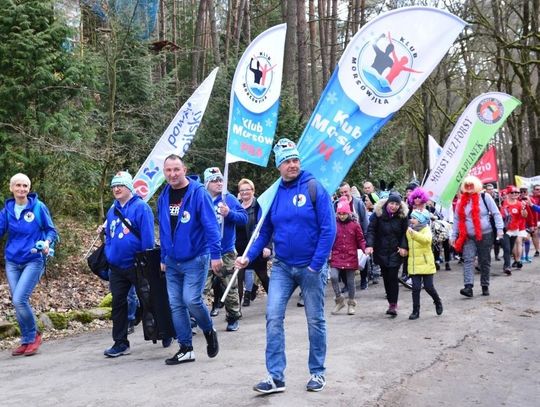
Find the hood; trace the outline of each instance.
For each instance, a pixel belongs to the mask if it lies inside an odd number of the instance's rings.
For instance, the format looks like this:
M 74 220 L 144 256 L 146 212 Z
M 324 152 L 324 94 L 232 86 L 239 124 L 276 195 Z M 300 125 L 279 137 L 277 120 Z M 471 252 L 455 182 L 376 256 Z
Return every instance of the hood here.
M 27 195 L 28 201 L 27 208 L 31 210 L 33 210 L 34 206 L 35 206 L 38 199 L 38 194 L 34 192 L 32 192 Z M 8 198 L 5 202 L 5 207 L 8 212 L 12 215 L 14 216 L 14 214 L 15 198 L 11 197 L 12 198 Z
M 384 199 L 381 199 L 375 204 L 374 208 L 374 212 L 376 216 L 380 217 L 384 214 L 385 215 L 387 214 L 386 209 L 387 198 L 382 198 Z M 408 206 L 407 205 L 403 200 L 400 205 L 400 208 L 398 209 L 397 216 L 401 218 L 407 218 L 409 210 Z

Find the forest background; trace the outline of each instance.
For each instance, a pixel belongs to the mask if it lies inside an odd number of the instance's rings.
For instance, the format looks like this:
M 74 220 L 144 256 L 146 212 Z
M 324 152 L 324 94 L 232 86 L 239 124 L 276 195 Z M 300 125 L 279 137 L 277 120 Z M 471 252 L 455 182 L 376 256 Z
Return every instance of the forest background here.
M 352 184 L 360 185 L 364 180 L 394 182 L 400 190 L 415 175 L 421 180 L 428 166 L 427 140 L 430 133 L 442 146 L 462 111 L 473 98 L 486 91 L 503 91 L 523 101 L 491 142 L 497 147 L 501 187 L 513 182 L 513 175 L 530 176 L 540 175 L 540 35 L 539 30 L 540 0 L 383 1 L 361 0 L 196 0 L 0 0 L 0 202 L 10 197 L 9 178 L 16 172 L 24 172 L 32 179 L 32 188 L 50 208 L 55 221 L 68 223 L 68 229 L 99 224 L 112 199 L 108 188 L 111 177 L 121 168 L 135 174 L 174 115 L 214 66 L 220 69 L 205 116 L 185 160 L 190 173 L 201 174 L 207 166 L 224 166 L 230 91 L 233 74 L 242 51 L 259 33 L 274 25 L 287 22 L 287 31 L 281 103 L 276 139 L 283 136 L 298 140 L 341 54 L 357 30 L 384 11 L 411 5 L 439 6 L 469 23 L 427 81 L 371 142 L 345 178 Z M 242 162 L 229 166 L 229 190 L 236 194 L 236 182 L 244 176 L 253 180 L 260 194 L 277 176 L 272 158 L 267 169 Z

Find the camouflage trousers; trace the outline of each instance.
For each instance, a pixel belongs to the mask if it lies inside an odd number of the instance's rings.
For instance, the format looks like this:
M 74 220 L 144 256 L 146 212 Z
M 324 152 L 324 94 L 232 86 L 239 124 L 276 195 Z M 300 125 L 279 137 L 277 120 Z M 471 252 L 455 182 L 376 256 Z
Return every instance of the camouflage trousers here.
M 211 291 L 214 279 L 218 279 L 218 283 L 220 283 L 224 291 L 229 283 L 234 272 L 234 265 L 237 255 L 236 251 L 231 251 L 224 254 L 222 257 L 223 266 L 218 274 L 214 274 L 212 270 L 209 270 L 205 286 L 204 292 L 206 296 Z M 230 290 L 225 299 L 224 305 L 226 312 L 227 322 L 233 322 L 241 318 L 240 305 L 237 280 L 236 278 Z M 214 303 L 219 301 L 222 299 L 214 297 Z

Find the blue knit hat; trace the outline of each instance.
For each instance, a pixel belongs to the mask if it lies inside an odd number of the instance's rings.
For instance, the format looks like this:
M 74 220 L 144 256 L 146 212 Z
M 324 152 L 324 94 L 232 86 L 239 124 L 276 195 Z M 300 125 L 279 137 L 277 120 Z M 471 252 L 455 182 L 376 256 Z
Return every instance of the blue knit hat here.
M 410 216 L 418 221 L 419 225 L 424 226 L 429 224 L 430 220 L 430 213 L 425 210 L 421 211 L 417 210 L 413 210 Z
M 223 176 L 219 168 L 217 167 L 209 167 L 211 168 L 207 168 L 204 172 L 204 184 L 206 185 L 210 182 L 221 179 L 222 180 L 223 180 Z
M 296 144 L 292 141 L 286 138 L 281 138 L 276 144 L 273 149 L 275 155 L 275 159 L 276 167 L 279 167 L 285 161 L 289 159 L 295 158 L 299 158 L 299 153 Z
M 112 179 L 110 186 L 112 187 L 117 186 L 124 186 L 128 188 L 133 194 L 134 192 L 133 179 L 129 172 L 125 171 L 119 171 Z

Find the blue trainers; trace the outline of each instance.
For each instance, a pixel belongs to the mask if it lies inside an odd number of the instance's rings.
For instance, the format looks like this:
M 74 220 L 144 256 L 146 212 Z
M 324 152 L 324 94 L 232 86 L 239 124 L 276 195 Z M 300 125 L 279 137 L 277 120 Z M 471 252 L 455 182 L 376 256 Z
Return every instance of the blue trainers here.
M 275 379 L 269 376 L 267 378 L 259 383 L 253 387 L 253 390 L 263 394 L 267 394 L 280 392 L 284 392 L 286 388 L 285 386 L 285 382 Z
M 306 386 L 306 390 L 308 391 L 317 392 L 322 391 L 326 384 L 325 378 L 323 375 L 319 375 L 313 374 L 308 382 Z
M 227 326 L 226 331 L 233 332 L 238 330 L 239 328 L 239 324 L 238 320 L 237 320 L 233 322 L 229 322 Z
M 123 343 L 115 343 L 111 348 L 107 349 L 104 351 L 104 355 L 112 358 L 130 354 L 130 349 L 128 345 Z

